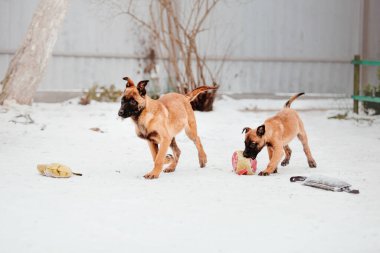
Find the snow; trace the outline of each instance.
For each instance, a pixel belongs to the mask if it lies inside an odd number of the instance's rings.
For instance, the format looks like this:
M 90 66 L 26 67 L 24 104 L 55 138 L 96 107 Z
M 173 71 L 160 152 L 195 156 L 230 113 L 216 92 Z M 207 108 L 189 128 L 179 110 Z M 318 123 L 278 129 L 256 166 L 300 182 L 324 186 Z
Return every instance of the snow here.
M 283 106 L 284 100 L 247 99 L 235 100 L 225 96 L 216 101 L 214 112 L 196 112 L 199 133 L 208 157 L 207 168 L 199 168 L 196 149 L 183 132 L 176 138 L 182 153 L 177 170 L 170 174 L 162 173 L 158 180 L 146 180 L 142 177 L 153 165 L 147 144 L 136 136 L 132 121 L 117 119 L 118 103 L 93 103 L 87 106 L 78 106 L 76 100 L 58 104 L 35 103 L 31 108 L 10 104 L 0 107 L 0 252 L 230 252 L 380 252 L 380 156 L 380 119 L 376 117 L 354 117 L 351 113 L 348 120 L 327 119 L 332 114 L 350 109 L 351 99 L 314 99 L 300 98 L 291 105 L 299 110 L 308 134 L 311 150 L 318 165 L 317 169 L 309 169 L 298 139 L 289 144 L 293 151 L 289 166 L 279 169 L 279 173 L 268 177 L 234 175 L 231 168 L 232 151 L 244 149 L 242 130 L 245 126 L 256 127 Z M 344 180 L 360 191 L 358 195 L 341 192 L 329 192 L 289 182 L 291 176 L 309 176 L 315 173 Z M 38 175 L 36 164 L 61 162 L 84 176 L 66 179 L 56 179 Z M 257 158 L 259 171 L 264 169 L 268 161 L 267 153 L 264 149 Z M 15 117 L 21 114 L 29 114 L 34 123 L 24 124 L 29 118 Z M 89 130 L 95 127 L 100 128 L 104 133 Z

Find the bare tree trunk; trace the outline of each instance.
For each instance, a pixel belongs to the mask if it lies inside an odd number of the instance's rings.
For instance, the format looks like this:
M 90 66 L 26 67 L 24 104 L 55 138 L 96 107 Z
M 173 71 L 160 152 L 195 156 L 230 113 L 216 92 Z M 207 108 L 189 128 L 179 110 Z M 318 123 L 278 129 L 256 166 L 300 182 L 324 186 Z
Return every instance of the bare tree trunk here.
M 45 71 L 48 60 L 52 53 L 53 48 L 57 39 L 59 29 L 65 16 L 68 6 L 68 0 L 40 0 L 29 27 L 25 38 L 21 46 L 17 51 L 11 61 L 5 76 L 1 83 L 3 85 L 0 97 L 0 105 L 6 100 L 14 100 L 18 103 L 23 104 L 31 104 L 35 93 L 42 78 Z

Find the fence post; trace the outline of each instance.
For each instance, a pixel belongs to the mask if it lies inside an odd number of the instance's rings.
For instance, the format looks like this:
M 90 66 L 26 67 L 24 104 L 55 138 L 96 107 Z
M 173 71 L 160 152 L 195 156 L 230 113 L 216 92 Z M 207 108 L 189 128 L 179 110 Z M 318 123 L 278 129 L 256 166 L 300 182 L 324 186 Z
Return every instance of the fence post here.
M 354 85 L 353 89 L 354 96 L 355 96 L 359 95 L 360 83 L 360 64 L 356 63 L 356 65 L 354 62 Z M 353 106 L 354 113 L 358 114 L 358 107 L 359 101 L 354 99 L 353 102 L 354 103 Z M 360 61 L 360 55 L 355 55 L 354 57 L 354 61 Z

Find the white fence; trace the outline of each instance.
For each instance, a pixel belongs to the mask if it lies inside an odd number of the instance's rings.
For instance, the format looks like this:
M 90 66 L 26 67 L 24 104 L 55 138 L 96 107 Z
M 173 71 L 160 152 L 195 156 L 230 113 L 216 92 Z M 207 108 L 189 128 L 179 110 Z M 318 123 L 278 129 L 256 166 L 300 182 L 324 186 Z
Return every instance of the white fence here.
M 362 1 L 354 0 L 222 0 L 207 24 L 208 30 L 203 33 L 199 41 L 203 52 L 211 57 L 209 61 L 211 68 L 218 68 L 224 58 L 226 59 L 219 76 L 222 91 L 226 93 L 285 93 L 302 91 L 316 93 L 335 93 L 352 94 L 352 71 L 350 60 L 361 50 Z M 90 87 L 93 83 L 122 85 L 121 77 L 128 75 L 137 79 L 142 78 L 143 61 L 139 57 L 144 54 L 143 49 L 150 41 L 142 41 L 140 34 L 144 32 L 141 28 L 137 27 L 125 16 L 114 16 L 111 10 L 93 0 L 72 0 L 65 22 L 58 39 L 52 59 L 49 64 L 47 73 L 39 90 L 80 90 Z M 0 0 L 0 76 L 3 77 L 12 55 L 22 40 L 37 4 L 37 0 Z M 140 2 L 139 14 L 144 16 L 144 1 Z M 161 84 L 165 84 L 166 80 L 161 66 Z

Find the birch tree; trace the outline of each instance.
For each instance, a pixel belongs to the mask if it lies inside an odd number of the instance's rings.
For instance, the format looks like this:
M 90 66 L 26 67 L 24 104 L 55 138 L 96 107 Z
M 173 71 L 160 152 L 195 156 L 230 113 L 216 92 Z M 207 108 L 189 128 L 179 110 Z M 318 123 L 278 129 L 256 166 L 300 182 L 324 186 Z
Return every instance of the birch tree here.
M 40 0 L 21 46 L 16 52 L 11 61 L 4 78 L 1 82 L 2 87 L 0 95 L 0 104 L 3 104 L 5 100 L 14 100 L 20 104 L 31 104 L 36 91 L 45 71 L 49 59 L 58 36 L 58 32 L 66 14 L 68 6 L 68 0 Z

